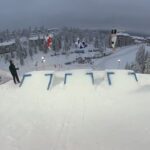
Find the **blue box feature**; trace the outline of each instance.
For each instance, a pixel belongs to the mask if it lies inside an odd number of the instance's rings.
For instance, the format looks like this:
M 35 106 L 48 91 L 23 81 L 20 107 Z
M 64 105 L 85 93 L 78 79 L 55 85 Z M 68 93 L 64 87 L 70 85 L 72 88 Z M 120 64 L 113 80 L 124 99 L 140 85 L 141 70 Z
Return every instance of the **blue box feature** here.
M 23 76 L 23 77 L 20 83 L 19 87 L 21 87 L 23 85 L 25 78 L 30 77 L 33 75 L 31 74 L 26 74 L 24 75 Z
M 88 72 L 90 73 L 85 73 L 90 76 L 91 76 L 92 82 L 93 86 L 95 82 L 94 81 L 94 76 L 92 72 Z
M 66 73 L 65 75 L 64 84 L 68 83 L 67 82 L 67 77 L 73 75 L 70 73 Z
M 107 77 L 109 85 L 111 86 L 112 84 L 110 76 L 116 74 L 113 72 L 107 72 Z
M 50 88 L 50 86 L 52 82 L 53 76 L 53 74 L 45 74 L 45 76 L 49 76 L 50 78 L 47 89 L 48 91 Z
M 138 80 L 137 76 L 135 72 L 128 72 L 128 76 L 129 75 L 135 76 L 134 77 L 137 83 L 138 81 Z

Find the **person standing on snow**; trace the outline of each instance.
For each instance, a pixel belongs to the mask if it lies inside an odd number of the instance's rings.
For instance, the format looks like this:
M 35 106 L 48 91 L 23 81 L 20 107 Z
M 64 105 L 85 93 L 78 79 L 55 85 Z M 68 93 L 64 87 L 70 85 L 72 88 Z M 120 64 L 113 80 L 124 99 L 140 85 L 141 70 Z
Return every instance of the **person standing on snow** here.
M 11 73 L 15 84 L 16 84 L 16 79 L 18 83 L 20 83 L 19 76 L 18 78 L 17 70 L 19 70 L 19 68 L 16 68 L 15 65 L 14 65 L 12 60 L 10 60 L 10 64 L 9 69 Z

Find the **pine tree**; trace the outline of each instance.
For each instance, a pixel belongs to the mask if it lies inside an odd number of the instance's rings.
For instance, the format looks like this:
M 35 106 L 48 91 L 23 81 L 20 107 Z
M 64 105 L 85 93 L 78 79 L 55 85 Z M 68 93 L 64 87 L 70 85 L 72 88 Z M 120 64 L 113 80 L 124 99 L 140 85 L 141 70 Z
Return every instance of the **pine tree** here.
M 54 37 L 52 41 L 52 50 L 55 51 L 56 51 L 57 48 L 56 47 L 57 42 L 56 44 L 56 38 Z
M 94 46 L 95 48 L 99 48 L 99 41 L 98 37 L 95 37 Z
M 138 72 L 144 73 L 145 66 L 146 56 L 147 58 L 145 51 L 145 47 L 143 46 L 141 46 L 138 51 L 136 55 L 136 64 Z
M 33 58 L 33 52 L 31 47 L 29 47 L 29 54 L 31 58 L 32 60 Z
M 144 73 L 150 74 L 150 53 L 149 56 L 148 56 L 146 61 L 145 62 L 145 68 Z
M 127 70 L 130 70 L 130 65 L 127 63 L 125 66 L 126 71 Z
M 20 58 L 20 63 L 23 67 L 24 63 L 24 59 L 23 56 L 21 57 Z
M 11 58 L 15 58 L 14 52 L 12 50 L 11 53 Z
M 68 51 L 70 47 L 69 42 L 69 40 L 67 36 L 65 36 L 64 43 L 64 48 L 63 46 L 64 51 Z

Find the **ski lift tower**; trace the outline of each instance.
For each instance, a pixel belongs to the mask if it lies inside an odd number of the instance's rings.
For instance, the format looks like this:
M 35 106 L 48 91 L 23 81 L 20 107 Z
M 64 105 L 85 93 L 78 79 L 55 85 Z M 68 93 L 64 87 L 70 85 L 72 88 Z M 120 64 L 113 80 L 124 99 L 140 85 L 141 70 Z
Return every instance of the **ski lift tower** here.
M 112 29 L 111 34 L 111 46 L 113 50 L 114 51 L 115 51 L 117 39 L 117 30 L 116 29 Z

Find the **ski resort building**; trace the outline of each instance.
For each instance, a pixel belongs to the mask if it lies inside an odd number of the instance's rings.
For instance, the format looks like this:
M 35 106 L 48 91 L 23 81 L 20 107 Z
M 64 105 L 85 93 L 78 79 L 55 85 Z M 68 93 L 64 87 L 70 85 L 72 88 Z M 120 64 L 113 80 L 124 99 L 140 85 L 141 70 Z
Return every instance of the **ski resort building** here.
M 131 37 L 133 36 L 131 36 L 127 33 L 117 33 L 117 38 L 116 47 L 121 47 L 131 45 L 135 44 L 134 43 L 134 39 Z
M 143 37 L 136 36 L 132 36 L 133 40 L 134 40 L 135 44 L 139 44 L 147 42 L 145 41 L 147 40 Z
M 2 42 L 0 44 L 0 54 L 12 53 L 10 52 L 15 51 L 16 51 L 17 44 L 16 43 L 15 39 L 11 39 L 13 40 Z M 21 37 L 19 40 L 20 43 L 23 48 L 26 48 L 28 44 L 28 39 L 25 37 Z
M 48 34 L 54 34 L 54 35 L 58 33 L 59 33 L 60 29 L 56 28 L 50 28 L 52 29 L 48 29 Z
M 10 53 L 11 52 L 16 50 L 16 43 L 14 39 L 13 40 L 7 41 L 0 43 L 0 54 Z
M 146 37 L 146 42 L 149 47 L 150 45 L 150 37 L 148 37 L 147 39 Z
M 116 39 L 115 46 L 116 48 L 119 47 L 127 46 L 135 44 L 135 41 L 132 37 L 132 36 L 127 33 L 118 32 L 120 33 L 116 33 Z M 112 39 L 111 41 L 112 36 L 110 36 L 110 39 L 109 42 L 110 40 L 109 45 L 111 46 L 108 46 L 112 48 Z
M 32 46 L 42 44 L 44 41 L 45 40 L 44 35 L 32 35 L 29 39 L 29 44 Z

